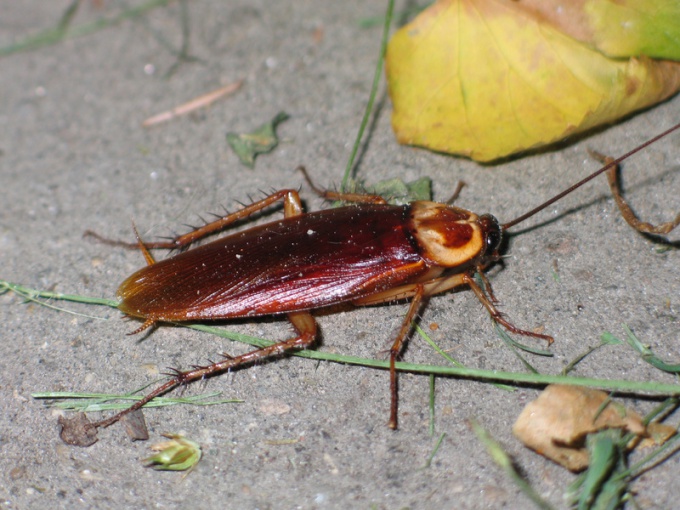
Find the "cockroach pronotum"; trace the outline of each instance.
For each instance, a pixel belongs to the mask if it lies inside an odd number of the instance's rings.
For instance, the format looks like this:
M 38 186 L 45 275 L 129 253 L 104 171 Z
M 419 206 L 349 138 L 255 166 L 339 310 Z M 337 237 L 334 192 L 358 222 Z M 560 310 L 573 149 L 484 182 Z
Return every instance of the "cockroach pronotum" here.
M 680 214 L 672 221 L 657 227 L 639 221 L 620 195 L 616 174 L 618 163 L 679 128 L 678 124 L 617 159 L 603 158 L 604 166 L 584 179 L 518 218 L 503 224 L 489 214 L 480 215 L 446 204 L 427 201 L 415 201 L 403 206 L 389 205 L 383 198 L 374 195 L 348 194 L 319 190 L 307 179 L 311 187 L 326 199 L 348 201 L 352 205 L 309 213 L 303 213 L 298 191 L 290 189 L 280 190 L 242 209 L 167 242 L 144 243 L 137 237 L 137 243 L 105 242 L 141 249 L 148 265 L 127 278 L 118 288 L 119 308 L 124 314 L 144 321 L 134 334 L 162 322 L 201 321 L 286 314 L 298 335 L 293 338 L 234 357 L 186 371 L 175 371 L 172 377 L 129 408 L 109 418 L 92 424 L 96 428 L 109 426 L 126 414 L 139 409 L 154 398 L 178 386 L 292 350 L 310 347 L 315 341 L 317 326 L 311 310 L 344 302 L 360 305 L 371 305 L 410 299 L 410 306 L 389 352 L 391 401 L 389 427 L 397 428 L 397 378 L 395 364 L 423 298 L 461 286 L 468 286 L 494 319 L 510 332 L 551 341 L 550 336 L 517 328 L 500 313 L 484 270 L 499 259 L 499 248 L 505 231 L 539 212 L 607 170 L 613 194 L 626 220 L 636 229 L 654 235 L 667 234 L 680 223 Z M 148 250 L 155 248 L 182 248 L 282 200 L 285 218 L 235 233 L 155 263 Z M 474 273 L 481 275 L 482 286 L 474 279 Z

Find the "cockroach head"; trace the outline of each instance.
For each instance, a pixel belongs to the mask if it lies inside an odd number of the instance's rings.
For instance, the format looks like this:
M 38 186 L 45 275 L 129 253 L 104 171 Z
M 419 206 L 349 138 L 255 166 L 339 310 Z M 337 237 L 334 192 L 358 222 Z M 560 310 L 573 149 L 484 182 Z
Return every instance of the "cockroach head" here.
M 479 223 L 484 236 L 484 258 L 488 260 L 497 260 L 499 257 L 499 251 L 503 238 L 503 231 L 497 219 L 493 215 L 485 214 L 479 217 Z
M 498 250 L 502 237 L 501 228 L 494 216 L 486 215 L 480 217 L 469 211 L 456 207 L 434 202 L 419 201 L 411 203 L 411 234 L 417 242 L 422 256 L 434 264 L 446 268 L 453 268 L 498 258 Z

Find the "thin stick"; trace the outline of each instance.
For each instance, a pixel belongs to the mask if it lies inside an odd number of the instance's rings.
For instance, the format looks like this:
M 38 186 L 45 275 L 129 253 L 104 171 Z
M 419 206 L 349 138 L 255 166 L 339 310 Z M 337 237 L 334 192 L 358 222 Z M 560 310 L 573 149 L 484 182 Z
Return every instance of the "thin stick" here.
M 233 93 L 240 89 L 244 81 L 243 79 L 200 96 L 172 109 L 153 116 L 145 120 L 142 124 L 143 127 L 150 127 L 157 124 L 169 121 L 178 116 L 184 115 L 200 108 L 208 106 L 217 100 Z

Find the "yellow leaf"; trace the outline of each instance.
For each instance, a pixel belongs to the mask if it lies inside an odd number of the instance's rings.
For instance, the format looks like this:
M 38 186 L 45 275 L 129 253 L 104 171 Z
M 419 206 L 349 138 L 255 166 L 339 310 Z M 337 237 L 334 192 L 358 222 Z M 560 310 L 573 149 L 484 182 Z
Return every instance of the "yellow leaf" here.
M 393 128 L 400 143 L 422 146 L 433 150 L 464 155 L 480 161 L 489 161 L 560 140 L 570 135 L 613 120 L 668 97 L 680 88 L 680 64 L 646 59 L 613 60 L 566 35 L 516 2 L 501 0 L 440 0 L 395 34 L 389 44 L 386 63 L 389 87 L 394 107 L 392 120 Z
M 676 0 L 621 0 L 615 1 L 591 0 L 585 5 L 590 24 L 593 28 L 596 47 L 609 56 L 619 56 L 644 55 L 656 58 L 680 60 L 680 2 Z
M 609 57 L 627 57 L 643 55 L 647 57 L 680 60 L 680 2 L 676 0 L 571 0 L 567 3 L 562 0 L 522 0 L 522 6 L 534 15 L 548 22 L 566 34 L 597 49 Z

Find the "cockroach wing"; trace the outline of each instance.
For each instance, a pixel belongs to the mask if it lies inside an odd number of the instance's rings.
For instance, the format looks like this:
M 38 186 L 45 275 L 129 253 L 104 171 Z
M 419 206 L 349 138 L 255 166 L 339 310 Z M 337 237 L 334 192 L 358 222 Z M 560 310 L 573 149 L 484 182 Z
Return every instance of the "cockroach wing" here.
M 212 242 L 143 268 L 124 281 L 118 290 L 121 311 L 131 316 L 160 321 L 215 319 L 274 314 L 316 308 L 358 298 L 411 281 L 429 270 L 409 229 L 410 206 L 369 205 L 363 204 L 316 212 L 285 219 L 249 229 Z

